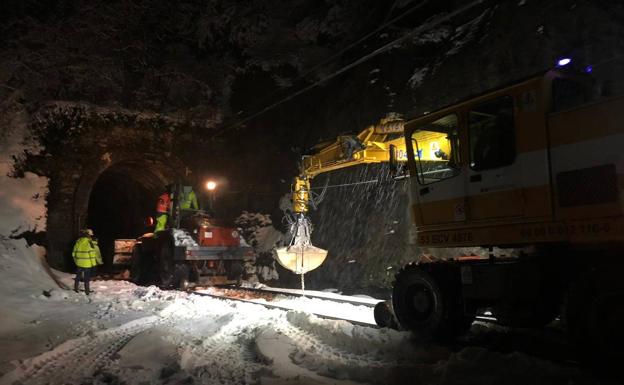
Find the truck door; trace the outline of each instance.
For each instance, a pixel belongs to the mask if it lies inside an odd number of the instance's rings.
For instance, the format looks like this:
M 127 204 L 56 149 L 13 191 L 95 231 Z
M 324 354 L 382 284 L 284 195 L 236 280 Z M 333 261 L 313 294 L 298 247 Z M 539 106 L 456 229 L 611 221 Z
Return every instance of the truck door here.
M 434 116 L 417 124 L 411 135 L 411 143 L 416 169 L 416 178 L 411 178 L 412 188 L 412 195 L 418 203 L 415 207 L 416 226 L 456 223 L 462 223 L 466 220 L 465 213 L 465 168 L 461 167 L 459 140 L 460 134 L 460 121 L 458 113 L 450 113 L 439 116 Z
M 467 205 L 468 221 L 476 221 L 497 218 L 519 217 L 523 215 L 522 189 L 520 185 L 521 177 L 521 171 L 516 151 L 516 135 L 513 97 L 505 95 L 472 105 L 468 112 L 469 164 L 466 190 L 467 194 Z

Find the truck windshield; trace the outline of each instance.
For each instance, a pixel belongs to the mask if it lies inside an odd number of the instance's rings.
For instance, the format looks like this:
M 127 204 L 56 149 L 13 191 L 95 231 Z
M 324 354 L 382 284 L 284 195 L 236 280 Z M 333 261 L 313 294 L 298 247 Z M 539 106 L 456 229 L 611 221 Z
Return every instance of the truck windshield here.
M 424 124 L 412 133 L 411 141 L 412 139 L 413 155 L 417 168 L 417 173 L 418 179 L 421 184 L 429 184 L 443 179 L 450 178 L 458 174 L 459 154 L 458 127 L 458 122 L 457 115 L 453 114 L 449 114 L 432 122 Z

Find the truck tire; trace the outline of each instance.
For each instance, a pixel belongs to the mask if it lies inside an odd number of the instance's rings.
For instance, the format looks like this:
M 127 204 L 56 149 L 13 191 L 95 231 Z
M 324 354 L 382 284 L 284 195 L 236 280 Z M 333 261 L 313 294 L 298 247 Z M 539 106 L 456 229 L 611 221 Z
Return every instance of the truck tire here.
M 130 272 L 130 280 L 134 283 L 138 285 L 144 285 L 145 275 L 142 270 L 142 251 L 140 245 L 135 245 L 132 252 Z
M 441 265 L 425 269 L 420 265 L 410 264 L 404 268 L 397 274 L 393 289 L 392 302 L 396 317 L 402 327 L 407 330 L 411 330 L 418 339 L 425 341 L 449 342 L 466 332 L 472 323 L 473 317 L 464 315 L 461 294 L 461 284 L 453 266 L 447 266 Z
M 190 267 L 185 263 L 179 263 L 175 265 L 174 276 L 174 286 L 178 289 L 183 290 L 187 290 L 189 286 L 190 276 Z
M 229 280 L 236 280 L 236 284 L 240 286 L 242 279 L 242 277 L 244 270 L 242 263 L 238 261 L 232 261 L 228 264 L 226 273 L 228 281 Z
M 130 271 L 130 280 L 138 285 L 149 285 L 155 283 L 154 261 L 153 257 L 148 250 L 145 249 L 144 245 L 138 244 L 134 246 L 132 256 Z
M 173 252 L 173 248 L 169 242 L 163 242 L 159 250 L 158 257 L 159 274 L 160 282 L 160 286 L 164 288 L 171 288 L 174 284 L 174 269 Z

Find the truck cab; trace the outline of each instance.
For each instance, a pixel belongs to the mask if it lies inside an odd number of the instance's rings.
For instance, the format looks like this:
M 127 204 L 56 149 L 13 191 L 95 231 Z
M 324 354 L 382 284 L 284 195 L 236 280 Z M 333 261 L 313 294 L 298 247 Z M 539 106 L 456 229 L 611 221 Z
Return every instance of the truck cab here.
M 617 194 L 624 172 L 622 120 L 623 97 L 590 103 L 591 90 L 586 79 L 550 72 L 545 74 L 415 119 L 405 124 L 412 192 L 412 212 L 416 228 L 418 245 L 428 247 L 517 246 L 559 242 L 592 242 L 622 239 L 622 234 L 606 230 L 616 228 L 622 219 L 622 202 Z
M 544 326 L 560 315 L 568 333 L 579 346 L 597 349 L 612 358 L 619 355 L 624 337 L 617 326 L 624 320 L 624 285 L 617 274 L 624 266 L 621 256 L 624 251 L 624 97 L 593 98 L 592 80 L 588 76 L 562 71 L 550 71 L 517 83 L 467 100 L 408 121 L 404 124 L 411 192 L 410 204 L 417 244 L 434 262 L 425 263 L 417 259 L 402 268 L 393 286 L 392 307 L 399 323 L 424 339 L 446 339 L 463 334 L 479 311 L 488 310 L 501 323 L 511 326 Z

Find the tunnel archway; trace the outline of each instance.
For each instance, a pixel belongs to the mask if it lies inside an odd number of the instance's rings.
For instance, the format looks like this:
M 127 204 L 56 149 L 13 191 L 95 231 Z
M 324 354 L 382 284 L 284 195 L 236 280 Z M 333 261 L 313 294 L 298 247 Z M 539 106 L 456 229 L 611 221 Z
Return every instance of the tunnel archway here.
M 154 215 L 155 204 L 158 196 L 163 192 L 166 185 L 174 179 L 174 175 L 169 175 L 171 170 L 164 169 L 157 164 L 140 161 L 127 160 L 115 164 L 104 170 L 96 179 L 91 189 L 88 200 L 86 224 L 89 228 L 93 229 L 98 240 L 106 267 L 111 265 L 114 252 L 114 239 L 133 239 L 151 230 L 145 226 L 145 218 Z

